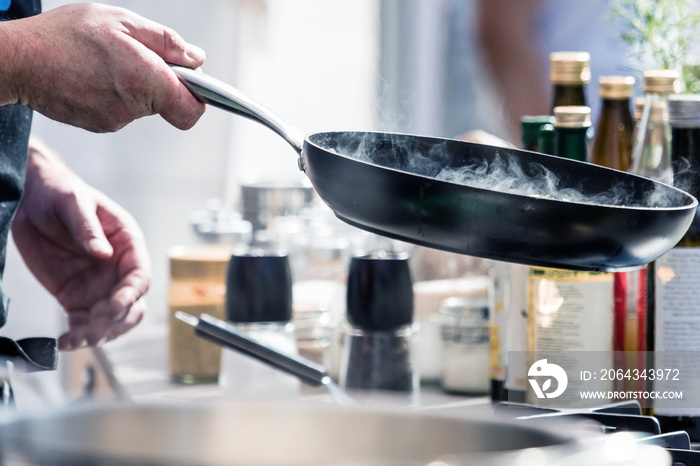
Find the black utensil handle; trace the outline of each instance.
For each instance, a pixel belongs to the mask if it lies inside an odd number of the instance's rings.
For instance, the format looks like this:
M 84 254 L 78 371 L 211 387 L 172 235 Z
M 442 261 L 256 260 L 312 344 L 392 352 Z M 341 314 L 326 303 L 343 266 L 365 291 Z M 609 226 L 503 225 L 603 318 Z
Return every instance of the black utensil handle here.
M 304 383 L 314 386 L 320 386 L 330 379 L 324 367 L 297 355 L 286 354 L 255 340 L 228 323 L 207 314 L 201 314 L 195 330 L 196 334 L 217 344 L 228 347 L 252 357 L 297 377 Z

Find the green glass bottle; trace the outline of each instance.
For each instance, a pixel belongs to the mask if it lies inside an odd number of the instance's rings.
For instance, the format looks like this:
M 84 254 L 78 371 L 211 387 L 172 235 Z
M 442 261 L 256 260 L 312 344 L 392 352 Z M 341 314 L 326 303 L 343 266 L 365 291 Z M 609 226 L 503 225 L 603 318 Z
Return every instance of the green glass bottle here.
M 521 142 L 522 148 L 526 150 L 537 151 L 539 150 L 539 139 L 540 133 L 544 126 L 550 124 L 554 123 L 554 117 L 550 115 L 538 115 L 532 116 L 528 115 L 521 118 Z
M 546 154 L 555 155 L 555 130 L 553 124 L 546 124 L 540 131 L 538 141 L 538 151 L 542 153 Z
M 588 157 L 588 132 L 591 126 L 590 113 L 590 108 L 585 106 L 562 106 L 554 108 L 555 124 L 554 122 L 555 134 L 555 145 L 554 149 L 555 155 L 571 159 L 582 161 L 587 161 Z

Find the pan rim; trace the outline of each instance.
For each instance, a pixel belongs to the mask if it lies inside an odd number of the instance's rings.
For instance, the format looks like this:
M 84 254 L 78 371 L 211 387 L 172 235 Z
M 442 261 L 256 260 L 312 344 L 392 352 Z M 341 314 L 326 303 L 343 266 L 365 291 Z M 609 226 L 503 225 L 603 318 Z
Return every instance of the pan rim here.
M 664 207 L 644 206 L 628 206 L 616 204 L 609 204 L 585 202 L 552 198 L 540 197 L 472 186 L 447 180 L 440 180 L 436 178 L 367 161 L 362 160 L 330 150 L 311 138 L 332 134 L 372 134 L 415 138 L 423 140 L 431 140 L 485 147 L 532 154 L 542 158 L 555 158 L 564 160 L 568 163 L 590 166 L 590 163 L 517 148 L 501 147 L 487 144 L 444 137 L 420 135 L 400 132 L 389 132 L 374 130 L 354 130 L 350 131 L 338 130 L 312 132 L 305 137 L 305 144 L 309 144 L 317 149 L 354 162 L 401 174 L 456 186 L 467 187 L 471 189 L 487 193 L 494 193 L 537 202 L 551 202 L 568 205 L 573 205 L 598 209 L 603 208 L 644 211 L 683 211 L 699 207 L 698 199 L 693 195 L 674 186 L 638 175 L 599 165 L 594 165 L 596 170 L 610 171 L 630 177 L 652 182 L 676 193 L 682 198 L 691 201 L 685 205 Z

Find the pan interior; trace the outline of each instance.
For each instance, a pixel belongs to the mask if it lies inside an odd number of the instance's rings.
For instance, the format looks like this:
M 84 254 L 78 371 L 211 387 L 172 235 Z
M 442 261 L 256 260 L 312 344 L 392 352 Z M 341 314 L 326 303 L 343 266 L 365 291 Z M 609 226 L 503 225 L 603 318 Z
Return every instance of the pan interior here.
M 488 190 L 510 195 L 527 196 L 549 201 L 619 207 L 665 209 L 686 208 L 696 204 L 695 199 L 679 189 L 644 178 L 578 161 L 532 152 L 455 140 L 391 133 L 361 132 L 330 132 L 313 134 L 309 138 L 310 142 L 325 150 L 363 162 L 414 175 L 467 186 L 471 188 Z

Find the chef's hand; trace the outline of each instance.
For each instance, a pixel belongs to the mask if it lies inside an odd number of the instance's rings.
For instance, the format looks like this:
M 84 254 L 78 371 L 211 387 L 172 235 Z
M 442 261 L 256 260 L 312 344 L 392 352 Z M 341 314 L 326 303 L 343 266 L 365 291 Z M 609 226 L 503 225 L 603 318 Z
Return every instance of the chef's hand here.
M 194 98 L 171 70 L 167 63 L 193 68 L 199 68 L 204 63 L 204 51 L 185 42 L 176 32 L 121 8 L 89 3 L 65 5 L 30 18 L 0 22 L 0 104 L 22 103 L 52 119 L 96 132 L 116 131 L 135 119 L 148 115 L 159 114 L 178 129 L 190 129 L 205 111 L 205 106 Z
M 141 320 L 145 310 L 143 296 L 150 284 L 150 264 L 142 233 L 134 220 L 125 210 L 101 193 L 88 185 L 66 167 L 58 157 L 36 140 L 30 144 L 25 190 L 12 225 L 13 238 L 28 268 L 64 308 L 68 315 L 69 331 L 59 338 L 59 349 L 73 349 L 88 345 L 93 346 L 116 337 L 131 329 Z

